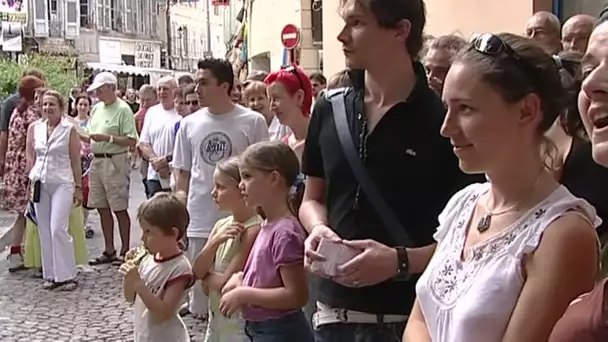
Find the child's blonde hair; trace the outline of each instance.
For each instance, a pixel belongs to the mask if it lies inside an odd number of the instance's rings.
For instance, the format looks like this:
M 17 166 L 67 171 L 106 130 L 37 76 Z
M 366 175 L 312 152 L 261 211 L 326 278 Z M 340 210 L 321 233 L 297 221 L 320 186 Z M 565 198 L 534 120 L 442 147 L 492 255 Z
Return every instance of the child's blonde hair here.
M 220 162 L 216 166 L 216 170 L 221 174 L 235 181 L 238 187 L 241 180 L 239 168 L 239 157 L 231 157 Z
M 264 82 L 258 81 L 248 81 L 244 83 L 243 96 L 243 98 L 246 100 L 248 96 L 250 96 L 253 94 L 262 94 L 267 97 L 267 86 Z
M 270 141 L 253 144 L 249 146 L 241 156 L 240 163 L 250 168 L 267 172 L 277 171 L 285 181 L 285 185 L 289 188 L 293 186 L 295 191 L 290 191 L 288 202 L 290 208 L 293 214 L 297 216 L 300 205 L 303 197 L 304 185 L 300 169 L 300 165 L 297 157 L 293 150 L 287 145 L 280 141 Z
M 178 240 L 184 236 L 189 222 L 189 214 L 184 200 L 180 195 L 161 192 L 155 195 L 141 204 L 138 209 L 137 216 L 138 221 L 144 221 L 149 224 L 160 229 L 164 233 L 168 235 L 173 234 L 173 229 L 177 229 L 178 233 Z

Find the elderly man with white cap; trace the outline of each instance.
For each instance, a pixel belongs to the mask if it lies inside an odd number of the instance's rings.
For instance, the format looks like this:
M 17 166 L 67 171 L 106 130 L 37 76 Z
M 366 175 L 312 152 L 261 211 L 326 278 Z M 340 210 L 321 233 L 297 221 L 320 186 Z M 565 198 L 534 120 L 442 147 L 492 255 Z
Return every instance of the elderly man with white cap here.
M 89 193 L 87 206 L 98 209 L 105 243 L 105 249 L 102 255 L 91 261 L 91 265 L 120 262 L 125 253 L 129 250 L 130 238 L 130 218 L 127 210 L 129 199 L 130 175 L 131 168 L 127 152 L 129 148 L 136 145 L 138 137 L 133 113 L 129 105 L 124 101 L 116 97 L 117 79 L 112 73 L 102 72 L 96 75 L 87 92 L 94 92 L 99 101 L 92 109 L 87 127 L 88 135 L 83 137 L 84 140 L 90 141 L 93 157 L 89 173 Z M 122 245 L 118 257 L 114 244 L 114 221 L 112 213 L 116 216 Z

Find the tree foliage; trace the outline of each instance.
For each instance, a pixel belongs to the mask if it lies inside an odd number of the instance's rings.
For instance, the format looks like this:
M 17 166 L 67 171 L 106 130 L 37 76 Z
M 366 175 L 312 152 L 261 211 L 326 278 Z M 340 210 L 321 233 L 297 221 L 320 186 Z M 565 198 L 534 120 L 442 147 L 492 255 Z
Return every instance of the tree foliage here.
M 16 91 L 22 72 L 29 68 L 36 68 L 41 70 L 45 77 L 46 88 L 54 89 L 67 96 L 72 87 L 81 83 L 81 79 L 77 75 L 74 65 L 74 58 L 36 54 L 23 55 L 19 62 L 6 59 L 0 59 L 0 98 L 4 98 Z

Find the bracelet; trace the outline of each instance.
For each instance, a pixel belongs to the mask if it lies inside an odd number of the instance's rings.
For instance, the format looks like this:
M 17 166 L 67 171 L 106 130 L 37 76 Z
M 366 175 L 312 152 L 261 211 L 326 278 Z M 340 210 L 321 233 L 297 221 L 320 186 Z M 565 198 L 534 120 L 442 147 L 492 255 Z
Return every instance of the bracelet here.
M 112 143 L 110 144 L 114 143 L 114 136 L 110 135 L 109 138 L 109 143 Z

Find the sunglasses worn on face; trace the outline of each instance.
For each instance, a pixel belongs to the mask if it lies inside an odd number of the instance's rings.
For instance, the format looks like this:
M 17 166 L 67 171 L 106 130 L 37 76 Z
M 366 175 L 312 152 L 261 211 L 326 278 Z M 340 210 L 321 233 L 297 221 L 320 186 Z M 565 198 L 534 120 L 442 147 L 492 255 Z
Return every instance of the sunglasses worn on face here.
M 292 66 L 288 66 L 282 69 L 282 70 L 286 71 L 294 75 L 297 79 L 299 83 L 301 89 L 304 89 L 304 86 L 296 67 Z
M 188 105 L 198 106 L 199 102 L 200 101 L 186 101 L 185 104 Z

